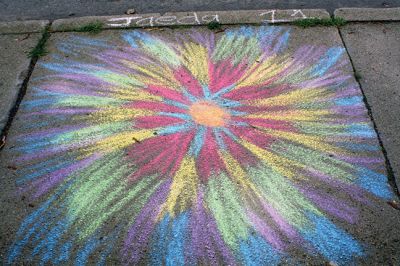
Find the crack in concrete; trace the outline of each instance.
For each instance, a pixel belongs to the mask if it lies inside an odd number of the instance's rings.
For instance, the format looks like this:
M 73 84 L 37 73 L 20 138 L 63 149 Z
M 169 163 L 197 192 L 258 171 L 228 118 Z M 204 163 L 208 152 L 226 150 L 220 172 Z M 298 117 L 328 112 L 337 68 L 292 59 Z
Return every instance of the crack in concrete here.
M 400 199 L 400 194 L 399 189 L 396 182 L 393 169 L 389 160 L 387 152 L 383 144 L 382 140 L 380 136 L 379 131 L 373 116 L 372 111 L 365 94 L 362 86 L 359 80 L 355 78 L 356 81 L 361 91 L 364 104 L 367 109 L 368 115 L 373 125 L 379 144 L 381 148 L 381 152 L 383 153 L 385 161 L 385 165 L 388 178 L 388 182 L 391 187 L 398 198 Z M 353 74 L 357 73 L 357 71 L 355 67 L 352 59 L 345 42 L 341 32 L 340 27 L 336 27 L 341 40 L 344 47 L 346 51 L 346 53 L 350 61 L 353 72 Z
M 8 134 L 8 132 L 17 113 L 20 105 L 27 91 L 28 84 L 31 76 L 34 70 L 36 64 L 39 59 L 39 57 L 35 57 L 31 58 L 27 73 L 19 89 L 18 95 L 14 105 L 9 112 L 8 117 L 6 124 L 0 134 L 0 138 L 4 144 L 5 145 L 0 145 L 0 151 L 4 150 L 3 149 L 6 145 L 6 141 Z M 46 33 L 44 32 L 42 35 L 41 39 L 43 39 Z M 50 27 L 52 22 L 48 23 L 48 27 Z M 47 34 L 51 34 L 50 32 Z

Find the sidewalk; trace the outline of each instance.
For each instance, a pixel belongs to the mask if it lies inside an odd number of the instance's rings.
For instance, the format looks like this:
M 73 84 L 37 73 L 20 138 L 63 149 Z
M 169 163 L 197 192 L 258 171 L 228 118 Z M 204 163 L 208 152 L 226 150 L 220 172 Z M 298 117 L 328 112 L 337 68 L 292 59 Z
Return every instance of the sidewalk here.
M 400 261 L 399 195 L 397 190 L 400 180 L 399 104 L 400 100 L 400 9 L 339 9 L 334 16 L 346 19 L 348 23 L 343 26 L 298 27 L 294 20 L 312 18 L 330 19 L 325 10 L 274 10 L 166 13 L 111 17 L 90 17 L 60 20 L 0 23 L 0 108 L 0 124 L 5 140 L 0 155 L 2 217 L 0 254 L 4 264 L 137 264 L 176 265 L 180 264 L 317 265 L 398 265 Z M 48 53 L 39 57 L 41 50 L 30 60 L 26 54 L 42 39 Z M 42 33 L 46 28 L 49 35 L 44 40 Z

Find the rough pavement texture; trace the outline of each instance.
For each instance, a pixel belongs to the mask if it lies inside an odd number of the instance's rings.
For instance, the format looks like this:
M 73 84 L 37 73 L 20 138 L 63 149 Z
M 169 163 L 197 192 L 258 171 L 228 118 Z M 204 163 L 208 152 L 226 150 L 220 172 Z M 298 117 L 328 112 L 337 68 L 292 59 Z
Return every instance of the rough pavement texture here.
M 398 8 L 387 8 L 383 9 L 371 8 L 341 8 L 334 11 L 335 16 L 343 18 L 347 21 L 353 21 L 351 22 L 358 21 L 400 21 L 400 7 Z
M 28 21 L 20 21 L 4 22 L 0 22 L 0 34 L 17 33 L 31 33 L 35 32 L 38 33 L 42 31 L 49 23 L 49 21 L 45 20 L 32 20 Z
M 218 22 L 222 24 L 242 24 L 246 23 L 265 24 L 289 22 L 300 19 L 307 18 L 329 18 L 330 16 L 326 10 L 320 9 L 314 9 L 300 10 L 290 9 L 288 10 L 273 10 L 233 11 L 218 11 L 196 12 L 179 12 L 167 13 L 163 15 L 157 13 L 114 16 L 93 16 L 68 19 L 63 19 L 55 20 L 51 26 L 51 31 L 73 31 L 78 28 L 89 24 L 90 23 L 101 22 L 104 29 L 119 28 L 137 28 L 153 26 L 155 27 L 170 26 L 206 25 L 211 22 Z
M 97 35 L 69 33 L 52 34 L 49 45 L 50 54 L 42 58 L 35 69 L 25 98 L 9 133 L 10 138 L 1 154 L 1 255 L 7 263 L 76 263 L 82 266 L 85 262 L 175 264 L 249 263 L 264 264 L 330 263 L 399 264 L 399 212 L 385 202 L 395 198 L 386 178 L 384 160 L 373 128 L 336 28 L 256 27 L 234 27 L 215 32 L 197 26 L 193 29 L 105 31 Z
M 41 34 L 20 34 L 18 35 L 12 34 L 0 35 L 0 111 L 0 132 L 2 131 L 8 120 L 10 110 L 13 108 L 22 84 L 28 73 L 30 62 L 31 61 L 28 57 L 28 53 L 36 44 L 41 37 Z
M 90 1 L 72 0 L 59 0 L 55 1 L 45 0 L 15 0 L 11 1 L 7 0 L 0 0 L 0 20 L 6 20 L 10 21 L 15 20 L 38 19 L 53 19 L 94 15 L 120 15 L 133 8 L 139 13 L 167 12 L 180 11 L 236 10 L 261 9 L 302 9 L 321 8 L 328 9 L 331 13 L 335 8 L 350 7 L 367 7 L 380 8 L 400 6 L 400 0 L 315 0 L 310 1 L 288 0 L 222 0 L 218 1 L 212 0 L 163 0 L 159 1 L 137 0 L 94 0 Z
M 371 109 L 372 113 L 384 146 L 387 151 L 390 162 L 397 180 L 397 185 L 400 186 L 400 141 L 398 135 L 399 131 L 400 113 L 400 67 L 400 23 L 353 23 L 342 28 L 342 35 L 357 72 L 360 77 L 360 82 Z

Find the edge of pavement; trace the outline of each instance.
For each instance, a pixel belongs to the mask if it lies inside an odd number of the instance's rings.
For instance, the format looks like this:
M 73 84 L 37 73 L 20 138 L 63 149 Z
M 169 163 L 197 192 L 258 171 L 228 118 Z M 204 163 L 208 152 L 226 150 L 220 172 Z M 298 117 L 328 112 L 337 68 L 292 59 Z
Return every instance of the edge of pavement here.
M 95 23 L 101 23 L 101 29 L 117 29 L 132 28 L 155 27 L 174 27 L 187 26 L 206 25 L 212 22 L 216 22 L 222 25 L 247 24 L 280 24 L 291 23 L 296 20 L 310 18 L 329 19 L 331 16 L 325 9 L 287 9 L 283 10 L 275 9 L 268 9 L 266 10 L 215 11 L 187 12 L 168 12 L 164 14 L 155 13 L 124 15 L 104 16 L 92 16 L 73 18 L 59 19 L 52 21 L 50 30 L 54 32 L 75 31 L 80 28 Z M 341 8 L 334 11 L 334 18 L 342 18 L 349 22 L 366 22 L 383 21 L 387 22 L 400 21 L 400 8 Z M 0 34 L 17 34 L 41 32 L 51 23 L 47 20 L 29 20 L 24 21 L 0 22 Z

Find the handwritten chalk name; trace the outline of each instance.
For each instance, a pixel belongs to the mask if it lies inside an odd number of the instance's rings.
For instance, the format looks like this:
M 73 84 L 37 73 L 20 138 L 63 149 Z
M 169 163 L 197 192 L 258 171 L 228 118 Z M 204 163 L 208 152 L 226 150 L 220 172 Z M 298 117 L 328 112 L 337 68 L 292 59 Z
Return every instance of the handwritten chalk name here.
M 107 21 L 112 23 L 109 23 L 106 25 L 113 27 L 144 26 L 156 26 L 161 25 L 159 26 L 178 25 L 187 25 L 185 24 L 194 25 L 199 25 L 206 24 L 213 21 L 220 22 L 218 14 L 198 16 L 197 12 L 193 12 L 193 15 L 183 16 L 185 17 L 169 16 L 161 16 L 157 17 L 153 16 L 149 16 L 145 17 L 141 16 L 123 17 L 119 18 L 112 18 Z
M 213 21 L 221 23 L 231 23 L 230 19 L 225 17 L 228 12 L 218 12 L 207 14 L 202 13 L 200 16 L 196 11 L 185 16 L 168 15 L 162 16 L 155 16 L 147 15 L 141 16 L 139 15 L 135 16 L 117 17 L 108 19 L 107 24 L 110 27 L 130 27 L 134 26 L 139 27 L 152 26 L 161 26 L 184 25 L 203 25 Z M 271 23 L 286 22 L 307 17 L 301 10 L 295 9 L 279 13 L 279 10 L 269 10 L 256 13 L 252 13 L 253 18 L 250 18 L 252 22 Z

